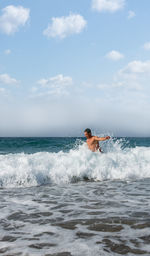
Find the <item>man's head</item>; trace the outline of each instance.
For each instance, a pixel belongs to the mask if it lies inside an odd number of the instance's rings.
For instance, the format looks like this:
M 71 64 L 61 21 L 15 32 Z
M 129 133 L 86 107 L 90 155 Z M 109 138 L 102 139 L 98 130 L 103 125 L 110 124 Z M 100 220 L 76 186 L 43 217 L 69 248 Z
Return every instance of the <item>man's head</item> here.
M 91 136 L 91 130 L 88 128 L 87 127 L 84 131 L 84 134 L 86 138 L 90 138 Z

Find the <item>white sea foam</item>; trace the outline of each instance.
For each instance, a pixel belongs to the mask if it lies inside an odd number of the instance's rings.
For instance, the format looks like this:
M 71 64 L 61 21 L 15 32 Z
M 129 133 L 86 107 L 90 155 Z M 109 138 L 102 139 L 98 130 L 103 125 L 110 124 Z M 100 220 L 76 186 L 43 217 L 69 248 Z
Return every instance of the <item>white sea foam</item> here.
M 105 145 L 105 153 L 102 154 L 98 152 L 94 153 L 87 149 L 87 145 L 83 144 L 67 152 L 61 151 L 57 153 L 44 152 L 40 152 L 32 154 L 28 154 L 22 153 L 14 154 L 0 155 L 0 187 L 33 186 L 49 183 L 57 183 L 55 184 L 68 183 L 86 178 L 98 181 L 109 179 L 112 180 L 116 179 L 125 180 L 145 178 L 150 177 L 150 147 L 139 147 L 122 149 L 120 141 L 115 142 L 111 141 Z

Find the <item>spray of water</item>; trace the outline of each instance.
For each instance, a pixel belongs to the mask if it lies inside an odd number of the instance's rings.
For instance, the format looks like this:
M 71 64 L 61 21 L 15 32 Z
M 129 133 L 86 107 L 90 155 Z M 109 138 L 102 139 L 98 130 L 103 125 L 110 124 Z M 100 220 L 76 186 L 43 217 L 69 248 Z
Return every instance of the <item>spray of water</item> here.
M 150 177 L 150 147 L 138 147 L 132 148 L 128 147 L 128 143 L 123 139 L 118 139 L 113 138 L 106 142 L 101 142 L 100 145 L 102 146 L 104 153 L 95 152 L 91 152 L 83 141 L 77 140 L 73 148 L 67 152 L 59 151 L 58 153 L 42 152 L 31 154 L 27 154 L 23 153 L 0 155 L 0 187 L 33 186 L 51 183 L 60 184 L 73 182 L 81 180 L 89 180 L 98 181 L 119 179 L 122 180 L 138 179 L 143 178 Z

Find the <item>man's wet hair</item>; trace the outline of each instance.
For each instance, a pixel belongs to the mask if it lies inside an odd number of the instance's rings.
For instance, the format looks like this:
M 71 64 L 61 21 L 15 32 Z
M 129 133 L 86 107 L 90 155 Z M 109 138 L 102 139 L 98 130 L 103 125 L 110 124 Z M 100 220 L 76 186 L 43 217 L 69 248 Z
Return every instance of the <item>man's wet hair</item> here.
M 87 128 L 83 131 L 86 132 L 89 134 L 91 133 L 91 129 Z

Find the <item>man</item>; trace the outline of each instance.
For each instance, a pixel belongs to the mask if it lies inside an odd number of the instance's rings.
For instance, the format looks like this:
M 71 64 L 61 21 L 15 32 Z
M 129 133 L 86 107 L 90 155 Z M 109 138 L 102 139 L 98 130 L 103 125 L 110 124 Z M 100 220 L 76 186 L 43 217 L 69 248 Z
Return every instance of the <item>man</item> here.
M 104 141 L 110 139 L 110 136 L 103 137 L 93 136 L 92 137 L 91 131 L 88 127 L 86 130 L 85 128 L 84 134 L 87 139 L 87 142 L 86 140 L 89 149 L 94 152 L 98 151 L 101 152 L 102 152 L 100 147 L 99 145 L 99 141 Z

